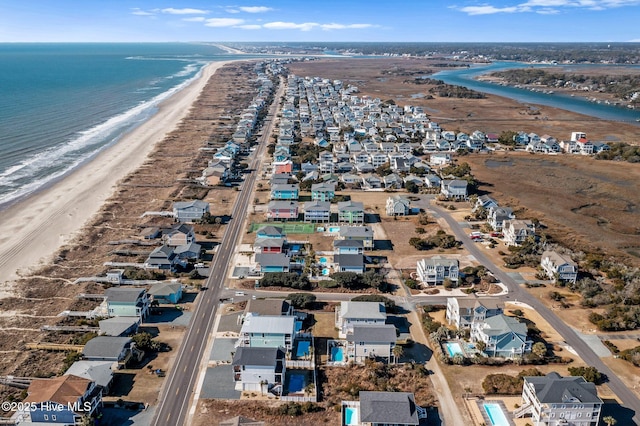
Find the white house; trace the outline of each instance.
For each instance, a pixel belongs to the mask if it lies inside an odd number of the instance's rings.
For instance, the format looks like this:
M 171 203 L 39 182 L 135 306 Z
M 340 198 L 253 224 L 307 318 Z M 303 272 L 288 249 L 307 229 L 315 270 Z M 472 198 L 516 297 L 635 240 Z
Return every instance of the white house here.
M 577 279 L 577 264 L 572 259 L 567 256 L 562 255 L 554 251 L 546 251 L 542 253 L 541 262 L 541 266 L 549 278 L 553 280 L 557 278 L 558 280 L 566 282 L 575 283 Z
M 428 286 L 442 284 L 445 279 L 449 279 L 452 283 L 457 283 L 459 278 L 459 261 L 456 259 L 447 258 L 440 256 L 434 256 L 431 258 L 427 258 L 417 261 L 417 274 L 421 283 Z
M 348 333 L 352 333 L 354 325 L 360 325 L 364 324 L 373 325 L 384 325 L 387 317 L 384 304 L 379 302 L 362 302 L 342 301 L 339 307 L 336 307 L 335 316 L 335 324 L 339 331 L 339 336 L 344 339 Z
M 527 328 L 526 324 L 519 322 L 516 318 L 499 314 L 486 319 L 483 321 L 472 324 L 471 329 L 471 341 L 476 342 L 484 342 L 485 346 L 484 352 L 490 356 L 496 356 L 510 358 L 521 356 L 531 351 L 533 342 L 527 338 Z
M 477 297 L 472 299 L 452 297 L 447 299 L 446 319 L 450 325 L 455 325 L 458 329 L 469 328 L 474 324 L 480 322 L 484 322 L 486 319 L 503 313 L 503 304 L 498 298 L 483 298 L 481 299 Z
M 264 384 L 266 387 L 265 391 L 274 385 L 283 383 L 285 375 L 285 354 L 283 348 L 269 347 L 256 348 L 254 347 L 241 347 L 237 348 L 233 355 L 232 364 L 236 391 L 261 391 Z
M 363 362 L 367 359 L 381 359 L 388 362 L 394 362 L 393 350 L 395 346 L 397 337 L 395 325 L 389 324 L 357 324 L 353 326 L 353 331 L 346 335 L 347 345 L 347 356 L 350 361 L 352 360 L 358 363 Z
M 522 220 L 513 219 L 503 221 L 503 227 L 504 242 L 508 245 L 518 246 L 524 242 L 530 237 L 535 235 L 535 225 L 529 220 Z

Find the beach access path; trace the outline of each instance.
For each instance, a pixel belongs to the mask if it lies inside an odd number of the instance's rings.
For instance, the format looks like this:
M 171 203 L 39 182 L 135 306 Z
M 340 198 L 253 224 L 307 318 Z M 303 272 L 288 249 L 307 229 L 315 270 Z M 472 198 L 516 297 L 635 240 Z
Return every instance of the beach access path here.
M 92 160 L 53 185 L 0 212 L 0 298 L 13 296 L 11 282 L 49 261 L 61 246 L 71 241 L 113 193 L 118 182 L 143 165 L 156 144 L 164 139 L 167 134 L 174 130 L 189 111 L 210 78 L 219 68 L 233 61 L 211 62 L 202 69 L 200 76 L 183 89 L 160 104 L 157 112 L 151 118 L 123 136 L 120 141 L 103 151 Z

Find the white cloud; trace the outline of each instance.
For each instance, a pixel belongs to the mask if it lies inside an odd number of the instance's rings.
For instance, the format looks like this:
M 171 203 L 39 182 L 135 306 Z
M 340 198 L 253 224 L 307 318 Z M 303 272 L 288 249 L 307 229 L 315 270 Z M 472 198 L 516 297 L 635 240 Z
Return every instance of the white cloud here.
M 486 3 L 476 6 L 457 7 L 453 6 L 451 8 L 456 9 L 469 15 L 485 15 L 503 13 L 515 13 L 534 12 L 540 14 L 558 14 L 564 8 L 581 8 L 595 11 L 621 7 L 640 5 L 640 0 L 528 0 L 525 2 L 516 4 L 512 6 L 497 7 Z
M 236 28 L 248 30 L 257 30 L 262 29 L 262 27 L 261 25 L 253 24 L 247 24 L 243 25 L 238 25 L 233 27 Z
M 208 14 L 209 12 L 210 11 L 200 9 L 186 8 L 179 9 L 173 8 L 166 8 L 161 10 L 162 13 L 178 15 L 199 14 Z
M 331 23 L 329 24 L 321 24 L 320 27 L 324 30 L 330 30 L 351 29 L 358 29 L 371 28 L 375 26 L 371 24 L 343 24 Z
M 229 8 L 225 9 L 226 12 L 231 14 L 235 14 L 240 13 L 240 10 L 236 9 Z
M 205 25 L 209 27 L 233 27 L 241 25 L 245 22 L 243 19 L 227 18 L 211 18 L 207 19 Z
M 263 6 L 246 6 L 237 8 L 241 11 L 248 13 L 263 13 L 268 12 L 273 10 L 274 9 L 269 7 Z
M 141 16 L 154 16 L 155 14 L 153 12 L 145 11 L 139 8 L 131 8 L 132 12 L 130 12 L 134 15 Z
M 203 17 L 191 17 L 189 18 L 183 18 L 182 21 L 191 22 L 204 22 L 206 19 Z
M 319 26 L 321 24 L 311 22 L 303 23 L 284 22 L 280 21 L 265 23 L 262 27 L 269 29 L 281 30 L 292 29 L 298 29 L 302 31 L 309 31 L 314 28 Z

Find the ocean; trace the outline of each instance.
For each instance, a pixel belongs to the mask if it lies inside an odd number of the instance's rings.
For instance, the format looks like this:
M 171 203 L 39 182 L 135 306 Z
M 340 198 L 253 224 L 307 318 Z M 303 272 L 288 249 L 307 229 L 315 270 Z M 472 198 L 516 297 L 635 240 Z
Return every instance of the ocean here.
M 212 45 L 191 43 L 36 43 L 0 44 L 0 209 L 42 188 L 67 174 L 119 139 L 125 133 L 151 116 L 160 102 L 187 85 L 208 62 L 237 58 Z

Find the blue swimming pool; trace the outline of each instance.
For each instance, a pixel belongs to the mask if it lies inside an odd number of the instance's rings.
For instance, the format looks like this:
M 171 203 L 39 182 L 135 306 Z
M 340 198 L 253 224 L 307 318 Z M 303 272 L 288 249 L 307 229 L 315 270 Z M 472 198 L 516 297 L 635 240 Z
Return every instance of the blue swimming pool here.
M 288 377 L 288 388 L 287 386 L 288 393 L 298 393 L 303 392 L 308 382 L 308 378 L 309 372 L 302 370 L 290 370 L 286 373 Z
M 465 355 L 459 343 L 457 342 L 447 342 L 443 344 L 451 358 L 452 358 L 457 354 Z
M 344 362 L 344 348 L 339 346 L 336 346 L 331 348 L 331 361 L 334 362 Z
M 324 257 L 322 257 L 319 259 L 319 263 L 323 264 L 327 263 L 327 259 Z
M 330 275 L 330 270 L 329 268 L 326 268 L 322 269 L 322 274 L 323 276 L 327 276 Z
M 484 409 L 488 416 L 492 426 L 511 426 L 503 411 L 499 404 L 495 403 L 485 403 L 483 405 Z
M 358 409 L 354 407 L 344 407 L 345 423 L 346 426 L 357 425 L 359 421 L 358 416 Z
M 298 341 L 296 351 L 296 357 L 299 358 L 303 357 L 310 354 L 310 346 L 311 342 L 309 341 Z
M 340 231 L 340 227 L 329 227 L 328 230 L 329 233 L 338 233 Z

